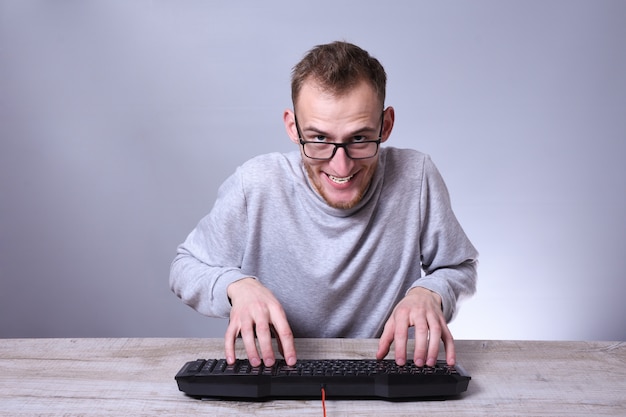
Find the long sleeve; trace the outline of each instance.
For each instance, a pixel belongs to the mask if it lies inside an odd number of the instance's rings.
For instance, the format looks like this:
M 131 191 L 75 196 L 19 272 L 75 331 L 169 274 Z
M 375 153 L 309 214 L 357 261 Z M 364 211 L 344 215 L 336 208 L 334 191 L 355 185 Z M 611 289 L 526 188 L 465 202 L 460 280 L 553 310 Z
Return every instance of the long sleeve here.
M 424 172 L 421 190 L 420 228 L 421 262 L 425 275 L 414 282 L 413 287 L 418 286 L 426 288 L 439 294 L 442 298 L 444 314 L 447 321 L 451 321 L 456 312 L 456 305 L 460 298 L 470 296 L 476 291 L 477 265 L 477 259 L 478 253 L 467 237 L 452 210 L 448 190 L 439 172 L 430 159 L 426 158 L 423 166 Z
M 177 249 L 177 254 L 171 265 L 170 274 L 170 288 L 185 303 L 204 315 L 218 317 L 229 317 L 230 305 L 226 290 L 229 284 L 249 275 L 241 270 L 242 258 L 247 234 L 246 205 L 238 170 L 220 187 L 213 210 L 199 222 L 197 226 Z

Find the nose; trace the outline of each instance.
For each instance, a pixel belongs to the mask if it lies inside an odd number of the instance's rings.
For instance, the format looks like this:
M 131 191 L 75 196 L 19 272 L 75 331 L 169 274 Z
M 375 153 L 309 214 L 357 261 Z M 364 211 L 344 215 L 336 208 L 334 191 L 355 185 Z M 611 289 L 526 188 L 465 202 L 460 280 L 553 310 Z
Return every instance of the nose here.
M 336 175 L 341 177 L 344 176 L 349 176 L 354 165 L 354 159 L 349 158 L 344 148 L 338 148 L 335 154 L 329 162 L 330 166 Z

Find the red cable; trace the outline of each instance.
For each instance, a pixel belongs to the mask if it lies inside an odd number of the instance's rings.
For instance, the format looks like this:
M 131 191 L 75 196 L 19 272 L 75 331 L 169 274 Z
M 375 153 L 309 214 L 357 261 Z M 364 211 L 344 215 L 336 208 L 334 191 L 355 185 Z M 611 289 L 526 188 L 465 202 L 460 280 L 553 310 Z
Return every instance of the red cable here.
M 323 417 L 326 417 L 326 413 L 325 396 L 326 398 L 325 388 L 322 386 L 321 390 L 322 396 L 321 402 L 322 400 Z

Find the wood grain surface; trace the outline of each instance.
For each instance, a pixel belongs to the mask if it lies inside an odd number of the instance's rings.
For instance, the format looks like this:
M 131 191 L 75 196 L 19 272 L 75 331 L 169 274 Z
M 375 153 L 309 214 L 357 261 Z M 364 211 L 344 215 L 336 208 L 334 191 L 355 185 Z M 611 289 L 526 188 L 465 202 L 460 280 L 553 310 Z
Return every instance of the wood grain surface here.
M 201 358 L 222 358 L 223 354 L 223 339 L 125 338 L 121 339 L 0 339 L 0 416 L 243 416 L 322 416 L 321 400 L 284 400 L 263 402 L 203 401 L 187 397 L 178 390 L 173 376 L 186 361 Z M 414 416 L 425 415 L 460 416 L 626 416 L 626 342 L 498 341 L 481 341 L 459 340 L 456 345 L 458 363 L 472 376 L 468 391 L 458 399 L 441 401 L 395 402 L 372 400 L 342 400 L 326 402 L 327 416 Z M 299 358 L 374 358 L 378 340 L 331 339 L 298 339 L 296 343 Z M 243 347 L 238 346 L 238 355 L 244 356 Z

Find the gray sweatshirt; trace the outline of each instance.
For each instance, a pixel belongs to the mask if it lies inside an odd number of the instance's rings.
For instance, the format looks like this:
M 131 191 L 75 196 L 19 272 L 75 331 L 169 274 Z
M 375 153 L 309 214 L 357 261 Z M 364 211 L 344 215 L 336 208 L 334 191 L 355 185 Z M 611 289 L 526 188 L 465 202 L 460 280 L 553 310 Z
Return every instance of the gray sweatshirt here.
M 179 247 L 170 272 L 170 287 L 183 301 L 204 315 L 228 318 L 231 307 L 227 295 L 227 285 L 244 277 L 254 277 L 267 287 L 282 304 L 295 337 L 340 337 L 363 338 L 379 337 L 392 310 L 411 287 L 419 286 L 432 290 L 442 297 L 444 314 L 448 322 L 453 317 L 459 297 L 473 294 L 476 286 L 477 252 L 466 236 L 452 211 L 447 189 L 438 171 L 428 156 L 417 151 L 383 146 L 380 151 L 378 168 L 362 201 L 350 210 L 331 208 L 312 188 L 298 152 L 261 155 L 246 162 L 220 187 L 215 205 Z

